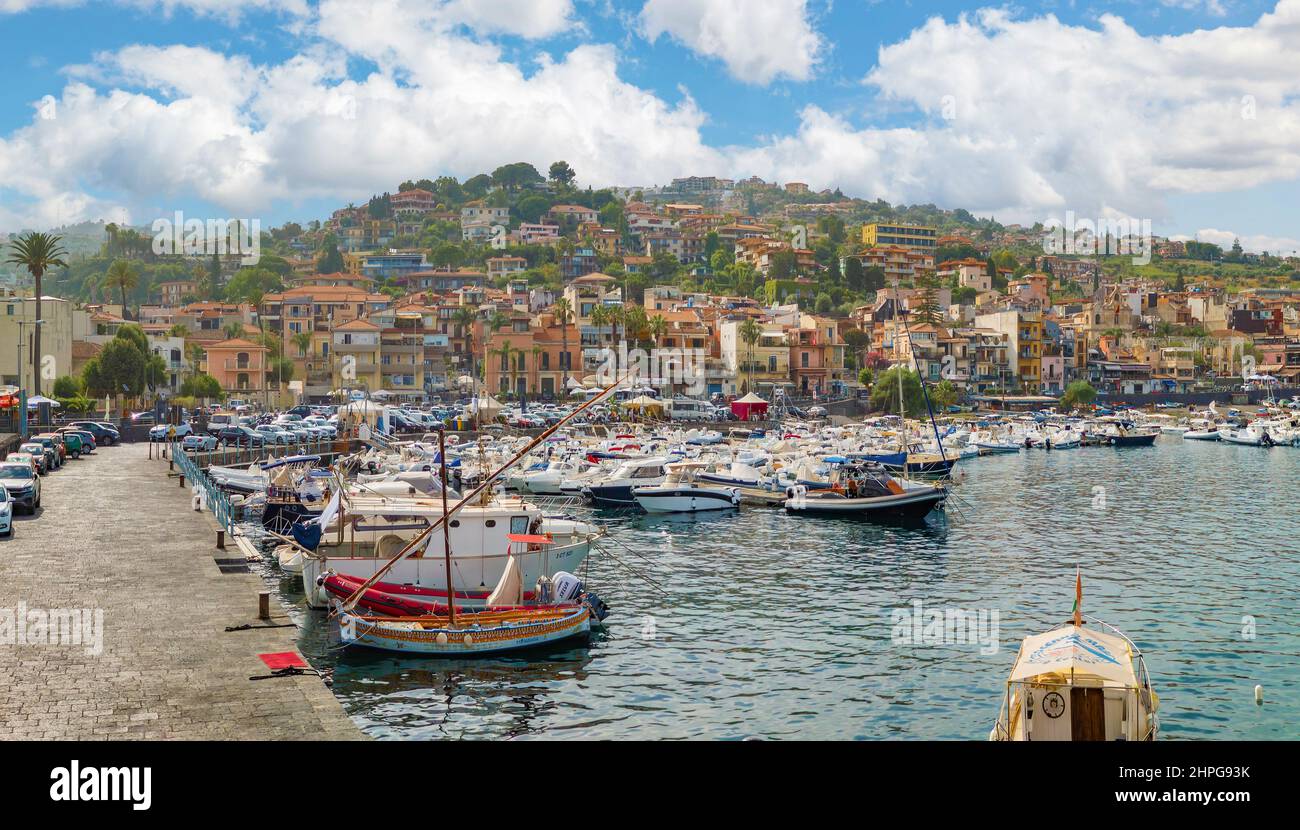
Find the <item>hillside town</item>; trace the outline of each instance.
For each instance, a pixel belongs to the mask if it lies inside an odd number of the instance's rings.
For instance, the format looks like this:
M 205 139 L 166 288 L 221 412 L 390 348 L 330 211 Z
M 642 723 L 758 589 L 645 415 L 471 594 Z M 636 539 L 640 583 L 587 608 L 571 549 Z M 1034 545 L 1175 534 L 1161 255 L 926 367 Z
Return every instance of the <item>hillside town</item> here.
M 106 225 L 101 250 L 45 277 L 40 343 L 56 370 L 34 378 L 32 286 L 16 281 L 4 287 L 0 342 L 20 344 L 0 368 L 3 383 L 55 394 L 65 405 L 113 394 L 249 399 L 269 409 L 369 395 L 407 403 L 463 394 L 476 382 L 506 400 L 553 400 L 590 385 L 610 349 L 683 350 L 698 356 L 693 377 L 655 377 L 658 393 L 826 399 L 869 389 L 875 373 L 897 364 L 923 375 L 942 404 L 1007 396 L 1058 397 L 1078 381 L 1106 397 L 1182 393 L 1258 379 L 1293 385 L 1300 374 L 1300 287 L 1286 278 L 1247 281 L 1221 273 L 1226 261 L 1295 277 L 1300 261 L 1157 238 L 1147 241 L 1158 263 L 1175 263 L 1176 276 L 1135 274 L 1123 256 L 1069 256 L 1045 252 L 1044 230 L 975 219 L 963 211 L 897 209 L 791 183 L 687 177 L 659 189 L 579 190 L 570 167 L 557 161 L 547 178 L 523 162 L 462 182 L 450 177 L 412 182 L 304 227 L 292 223 L 262 234 L 262 254 L 252 265 L 235 250 L 196 250 L 157 255 L 148 230 Z M 102 350 L 127 326 L 140 326 L 149 346 L 148 370 L 115 381 Z M 855 221 L 872 213 L 900 216 L 888 221 Z M 928 225 L 908 214 L 936 216 Z

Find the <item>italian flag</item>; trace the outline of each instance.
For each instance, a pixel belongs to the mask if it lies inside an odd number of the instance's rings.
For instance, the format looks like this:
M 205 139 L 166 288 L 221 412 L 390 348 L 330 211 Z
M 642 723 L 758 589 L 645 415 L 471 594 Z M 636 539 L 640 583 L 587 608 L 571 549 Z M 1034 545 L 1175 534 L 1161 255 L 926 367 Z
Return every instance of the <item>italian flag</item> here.
M 1075 627 L 1081 626 L 1081 611 L 1082 593 L 1081 572 L 1079 566 L 1076 564 L 1076 595 L 1073 610 L 1073 623 Z

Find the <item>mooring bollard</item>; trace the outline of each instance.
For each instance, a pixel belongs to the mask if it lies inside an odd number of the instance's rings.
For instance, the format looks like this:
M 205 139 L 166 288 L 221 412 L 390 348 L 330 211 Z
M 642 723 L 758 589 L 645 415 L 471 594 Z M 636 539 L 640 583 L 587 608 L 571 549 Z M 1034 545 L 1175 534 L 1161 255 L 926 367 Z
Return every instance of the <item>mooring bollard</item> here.
M 258 615 L 260 620 L 270 620 L 270 606 L 269 608 L 270 595 L 270 591 L 261 591 L 258 596 Z
M 223 550 L 225 549 L 225 529 L 217 529 L 217 548 Z

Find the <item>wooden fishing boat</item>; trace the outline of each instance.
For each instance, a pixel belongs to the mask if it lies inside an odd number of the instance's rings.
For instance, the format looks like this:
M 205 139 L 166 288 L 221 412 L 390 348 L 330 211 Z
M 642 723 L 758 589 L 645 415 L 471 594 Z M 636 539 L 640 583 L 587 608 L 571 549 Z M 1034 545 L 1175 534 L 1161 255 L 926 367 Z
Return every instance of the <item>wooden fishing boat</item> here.
M 512 606 L 507 610 L 490 610 L 466 613 L 457 611 L 457 600 L 453 586 L 450 523 L 452 516 L 481 494 L 499 477 L 573 417 L 616 388 L 617 382 L 560 421 L 513 456 L 503 467 L 491 473 L 452 510 L 445 499 L 448 481 L 444 432 L 439 432 L 439 453 L 442 517 L 410 541 L 383 567 L 359 584 L 345 600 L 333 602 L 342 641 L 387 651 L 450 657 L 463 657 L 502 653 L 546 645 L 589 634 L 594 610 L 584 593 L 563 604 L 548 603 L 536 608 L 517 608 L 523 601 L 524 589 L 518 557 L 511 553 L 498 585 L 486 602 L 487 607 Z M 355 609 L 361 598 L 376 587 L 393 567 L 423 547 L 438 527 L 442 532 L 447 614 L 422 614 L 414 616 L 390 617 L 360 614 Z M 550 543 L 549 538 L 525 533 L 508 535 L 509 542 L 530 548 Z
M 338 614 L 342 641 L 390 651 L 449 657 L 479 656 L 547 645 L 590 634 L 592 614 L 585 605 L 547 608 L 486 611 L 448 615 L 424 615 L 409 617 L 368 616 L 345 611 Z
M 1023 641 L 1007 683 L 1001 710 L 988 739 L 995 741 L 1151 741 L 1157 739 L 1159 699 L 1153 689 L 1141 650 L 1119 630 L 1096 619 L 1097 628 L 1083 625 L 1080 609 L 1082 598 L 1081 577 L 1077 576 L 1075 614 L 1071 622 Z

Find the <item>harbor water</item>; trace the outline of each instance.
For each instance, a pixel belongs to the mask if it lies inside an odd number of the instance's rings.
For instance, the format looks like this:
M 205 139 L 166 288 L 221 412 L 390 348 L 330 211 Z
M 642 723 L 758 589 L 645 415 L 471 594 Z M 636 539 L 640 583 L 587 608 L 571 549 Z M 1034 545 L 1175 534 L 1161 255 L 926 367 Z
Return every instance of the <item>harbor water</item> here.
M 490 659 L 451 661 L 339 648 L 337 628 L 304 606 L 299 582 L 266 572 L 301 624 L 300 649 L 315 666 L 334 670 L 334 692 L 357 724 L 375 738 L 910 739 L 986 739 L 1021 639 L 1069 619 L 1077 564 L 1083 571 L 1084 611 L 1120 628 L 1144 650 L 1159 699 L 1162 739 L 1294 739 L 1300 736 L 1300 553 L 1296 512 L 1300 483 L 1300 449 L 1264 449 L 1161 437 L 1154 448 L 1041 450 L 962 461 L 954 499 L 920 529 L 880 526 L 853 520 L 800 517 L 762 508 L 682 518 L 599 513 L 609 526 L 608 556 L 593 551 L 585 577 L 613 608 L 607 630 L 585 645 Z M 981 611 L 990 626 L 982 642 L 914 642 L 905 613 Z M 1254 685 L 1264 686 L 1265 704 L 1254 703 Z

